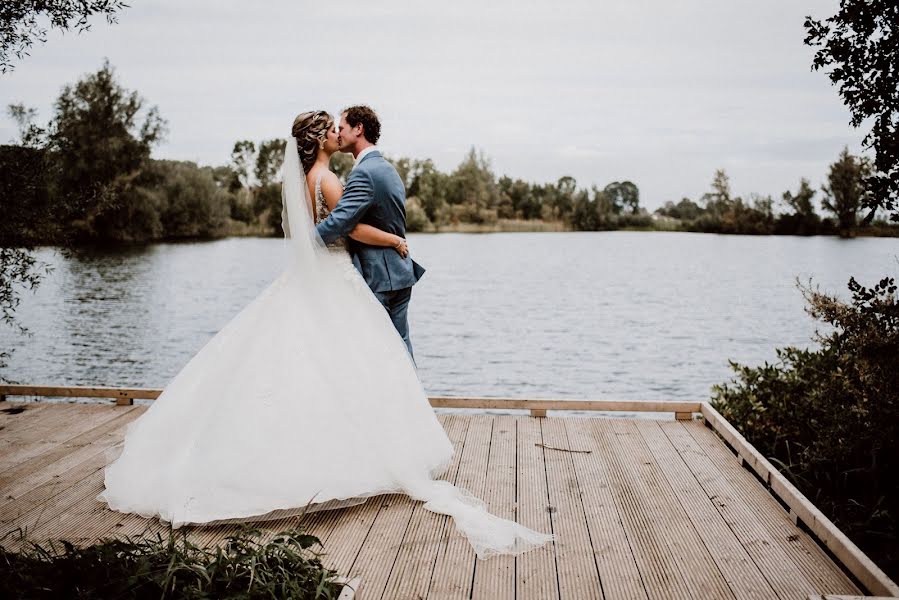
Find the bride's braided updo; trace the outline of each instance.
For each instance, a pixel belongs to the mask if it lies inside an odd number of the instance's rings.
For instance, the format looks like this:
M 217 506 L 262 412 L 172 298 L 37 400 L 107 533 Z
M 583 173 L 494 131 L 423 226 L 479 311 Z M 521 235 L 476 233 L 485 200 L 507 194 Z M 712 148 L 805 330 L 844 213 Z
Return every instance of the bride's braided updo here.
M 328 132 L 334 121 L 332 116 L 325 111 L 310 111 L 299 114 L 294 120 L 291 133 L 296 140 L 299 154 L 304 173 L 308 173 L 315 161 L 319 150 L 323 145 Z

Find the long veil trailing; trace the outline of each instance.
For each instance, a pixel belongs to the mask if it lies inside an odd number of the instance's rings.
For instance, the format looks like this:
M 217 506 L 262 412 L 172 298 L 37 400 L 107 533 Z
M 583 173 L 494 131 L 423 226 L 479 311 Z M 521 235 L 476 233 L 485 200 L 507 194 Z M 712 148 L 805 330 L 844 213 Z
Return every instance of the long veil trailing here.
M 281 174 L 286 263 L 283 273 L 217 333 L 174 378 L 148 410 L 127 429 L 120 456 L 105 468 L 105 489 L 99 496 L 111 509 L 161 519 L 175 526 L 267 518 L 303 512 L 309 504 L 319 509 L 352 505 L 379 494 L 404 493 L 425 503 L 424 509 L 452 517 L 479 557 L 521 553 L 544 544 L 553 538 L 488 513 L 485 504 L 461 488 L 436 478 L 450 465 L 454 448 L 429 403 L 404 344 L 385 311 L 354 267 L 346 251 L 329 251 L 315 232 L 310 196 L 294 139 L 289 136 Z
M 400 490 L 414 499 L 425 502 L 424 509 L 452 517 L 458 530 L 468 539 L 480 559 L 501 554 L 519 554 L 540 546 L 552 540 L 554 536 L 534 531 L 515 522 L 490 514 L 483 502 L 465 490 L 445 481 L 432 479 L 428 471 L 412 468 L 394 472 Z M 291 136 L 286 147 L 282 171 L 282 196 L 283 204 L 282 223 L 288 247 L 288 268 L 298 268 L 308 272 L 316 269 L 316 259 L 327 251 L 315 231 L 311 213 L 311 205 L 304 173 L 300 163 L 295 139 Z M 348 375 L 352 375 L 353 365 L 349 364 Z

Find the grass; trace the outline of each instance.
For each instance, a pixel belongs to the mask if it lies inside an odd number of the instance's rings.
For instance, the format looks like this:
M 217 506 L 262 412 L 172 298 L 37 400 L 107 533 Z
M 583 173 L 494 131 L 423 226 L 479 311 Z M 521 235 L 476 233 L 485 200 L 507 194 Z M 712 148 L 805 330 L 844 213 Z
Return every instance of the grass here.
M 0 598 L 11 600 L 64 599 L 80 600 L 105 599 L 197 599 L 206 598 L 242 600 L 264 599 L 337 599 L 343 586 L 337 580 L 337 573 L 324 567 L 314 546 L 321 546 L 319 539 L 300 530 L 278 532 L 270 542 L 261 542 L 262 530 L 245 528 L 226 540 L 222 546 L 205 550 L 189 542 L 185 534 L 179 535 L 170 531 L 167 539 L 158 534 L 154 537 L 107 540 L 83 549 L 65 541 L 43 545 L 33 544 L 18 554 L 0 547 Z

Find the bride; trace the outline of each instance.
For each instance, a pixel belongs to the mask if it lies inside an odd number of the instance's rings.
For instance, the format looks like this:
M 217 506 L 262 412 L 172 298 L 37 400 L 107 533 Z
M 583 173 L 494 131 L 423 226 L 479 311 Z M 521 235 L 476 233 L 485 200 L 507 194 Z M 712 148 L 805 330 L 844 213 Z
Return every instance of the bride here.
M 255 520 L 355 504 L 378 494 L 403 493 L 424 502 L 424 509 L 451 516 L 480 559 L 499 554 L 518 554 L 543 545 L 553 537 L 490 514 L 483 503 L 464 490 L 437 478 L 452 461 L 453 447 L 430 406 L 405 345 L 386 312 L 353 265 L 343 244 L 325 247 L 313 226 L 331 210 L 338 195 L 326 193 L 338 180 L 326 167 L 337 146 L 333 117 L 320 111 L 300 114 L 288 139 L 282 169 L 286 261 L 283 273 L 235 317 L 196 354 L 143 415 L 128 427 L 119 457 L 105 468 L 105 489 L 99 496 L 112 510 L 159 518 L 176 526 L 235 520 Z M 404 254 L 407 250 L 401 237 L 362 225 L 350 234 L 370 245 L 392 246 Z

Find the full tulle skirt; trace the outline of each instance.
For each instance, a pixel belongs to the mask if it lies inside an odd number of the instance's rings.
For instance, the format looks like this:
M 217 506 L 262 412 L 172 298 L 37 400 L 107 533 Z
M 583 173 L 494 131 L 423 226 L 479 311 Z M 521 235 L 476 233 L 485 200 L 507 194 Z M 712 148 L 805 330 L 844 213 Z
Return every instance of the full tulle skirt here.
M 129 426 L 117 458 L 105 468 L 105 491 L 98 497 L 113 510 L 159 518 L 175 526 L 260 518 L 311 509 L 350 505 L 379 494 L 404 493 L 425 503 L 426 509 L 453 517 L 480 557 L 526 551 L 547 542 L 551 537 L 489 514 L 481 501 L 458 487 L 437 479 L 451 462 L 454 448 L 428 402 L 406 349 L 385 311 L 366 286 L 345 253 L 333 252 L 319 264 L 312 287 L 302 271 L 289 268 L 235 317 L 197 353 L 142 416 Z

